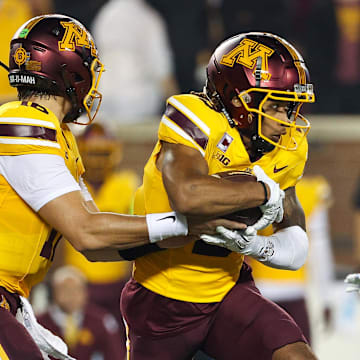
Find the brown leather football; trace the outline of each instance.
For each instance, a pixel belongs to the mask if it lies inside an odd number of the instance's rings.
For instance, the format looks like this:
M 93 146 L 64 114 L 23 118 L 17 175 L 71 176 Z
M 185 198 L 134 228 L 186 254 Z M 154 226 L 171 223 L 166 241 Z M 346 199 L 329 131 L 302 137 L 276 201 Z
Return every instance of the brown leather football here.
M 262 215 L 262 210 L 258 207 L 254 207 L 256 208 L 252 208 L 240 210 L 233 213 L 221 216 L 221 218 L 224 218 L 242 223 L 244 223 L 249 226 L 255 224 L 259 220 Z M 213 175 L 213 176 L 225 179 L 234 182 L 252 182 L 257 181 L 256 176 L 244 171 L 229 171 L 225 172 L 221 172 Z

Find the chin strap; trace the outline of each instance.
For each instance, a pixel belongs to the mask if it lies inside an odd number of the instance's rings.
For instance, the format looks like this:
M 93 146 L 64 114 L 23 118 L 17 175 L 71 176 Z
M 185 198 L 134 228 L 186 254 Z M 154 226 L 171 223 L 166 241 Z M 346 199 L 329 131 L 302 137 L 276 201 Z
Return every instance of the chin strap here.
M 255 133 L 255 134 L 251 136 L 251 142 L 253 150 L 259 155 L 270 152 L 271 151 L 275 148 L 275 146 L 264 139 L 257 133 Z
M 207 79 L 206 84 L 204 88 L 204 92 L 209 100 L 213 103 L 215 103 L 215 107 L 217 107 L 226 118 L 228 120 L 229 124 L 232 128 L 236 126 L 236 122 L 232 119 L 229 113 L 226 109 L 224 104 L 221 98 L 212 82 L 208 79 L 210 78 L 208 76 Z
M 251 136 L 251 141 L 252 147 L 254 151 L 257 155 L 262 155 L 265 153 L 272 151 L 275 147 L 275 146 L 264 139 L 259 135 L 258 130 L 258 114 L 253 114 L 256 118 L 255 124 L 256 124 L 253 134 Z M 256 66 L 255 71 L 254 73 L 256 82 L 255 87 L 261 88 L 261 82 L 262 76 L 261 72 L 262 66 L 262 57 L 259 56 L 256 61 Z M 259 104 L 261 100 L 260 98 L 259 102 Z

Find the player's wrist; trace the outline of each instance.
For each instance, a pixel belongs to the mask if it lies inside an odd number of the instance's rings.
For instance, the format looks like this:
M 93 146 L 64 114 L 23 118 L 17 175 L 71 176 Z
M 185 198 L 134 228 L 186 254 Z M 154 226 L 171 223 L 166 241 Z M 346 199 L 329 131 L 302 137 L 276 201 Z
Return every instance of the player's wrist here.
M 165 239 L 169 237 L 182 236 L 186 236 L 188 233 L 188 227 L 187 220 L 185 216 L 177 212 L 169 212 L 165 213 L 146 214 L 146 219 L 149 235 L 149 239 L 150 243 L 154 243 Z
M 262 185 L 264 192 L 264 200 L 262 204 L 261 205 L 261 206 L 266 204 L 269 201 L 270 187 L 264 182 L 260 180 L 258 182 Z

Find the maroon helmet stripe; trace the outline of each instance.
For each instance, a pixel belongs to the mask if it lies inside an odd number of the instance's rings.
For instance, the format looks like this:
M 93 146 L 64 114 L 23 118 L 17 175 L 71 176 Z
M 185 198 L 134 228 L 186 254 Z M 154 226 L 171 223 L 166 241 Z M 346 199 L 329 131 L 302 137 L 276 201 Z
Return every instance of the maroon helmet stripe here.
M 56 130 L 43 127 L 27 125 L 0 124 L 0 136 L 19 137 L 29 137 L 33 138 L 44 139 L 52 141 L 56 141 Z
M 168 104 L 165 112 L 165 116 L 172 120 L 174 122 L 192 138 L 201 148 L 205 149 L 207 145 L 208 141 L 208 136 L 197 126 L 182 113 L 180 111 L 170 104 Z

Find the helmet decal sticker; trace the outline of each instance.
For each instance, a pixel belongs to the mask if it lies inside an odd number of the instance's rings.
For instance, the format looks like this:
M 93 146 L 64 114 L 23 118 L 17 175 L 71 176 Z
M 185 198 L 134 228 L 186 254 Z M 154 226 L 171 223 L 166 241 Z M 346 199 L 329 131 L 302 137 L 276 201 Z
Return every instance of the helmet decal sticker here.
M 28 36 L 29 30 L 28 28 L 23 28 L 25 29 L 22 29 L 19 35 L 19 38 L 26 38 L 27 34 Z
M 29 71 L 41 71 L 41 63 L 40 61 L 36 61 L 28 60 L 25 65 L 25 69 Z
M 270 80 L 271 75 L 268 71 L 268 59 L 274 52 L 274 50 L 262 44 L 250 39 L 246 38 L 240 42 L 238 46 L 233 49 L 228 53 L 223 55 L 220 63 L 225 66 L 232 67 L 234 66 L 235 62 L 244 66 L 250 69 L 253 69 L 259 56 L 262 60 L 261 69 L 261 75 L 263 80 Z
M 15 63 L 20 67 L 22 65 L 26 62 L 29 56 L 26 51 L 23 47 L 19 47 L 16 51 L 14 55 L 13 55 Z

